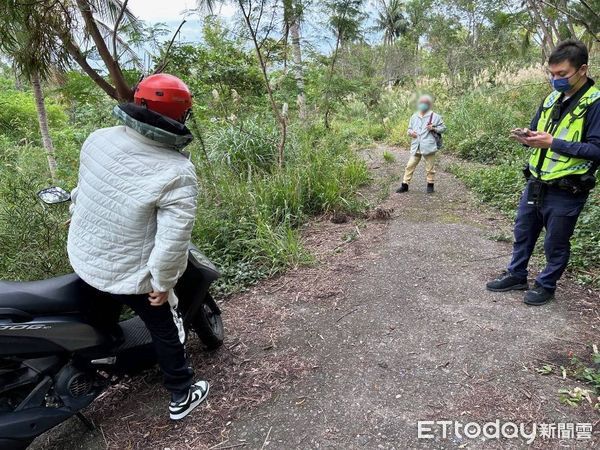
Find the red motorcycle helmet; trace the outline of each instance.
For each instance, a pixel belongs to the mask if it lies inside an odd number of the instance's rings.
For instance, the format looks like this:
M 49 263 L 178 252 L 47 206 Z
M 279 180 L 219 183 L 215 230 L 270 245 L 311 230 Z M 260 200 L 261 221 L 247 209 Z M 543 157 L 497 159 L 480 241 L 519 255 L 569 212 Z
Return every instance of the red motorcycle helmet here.
M 144 78 L 137 86 L 134 95 L 134 103 L 144 106 L 150 110 L 166 116 L 179 122 L 184 123 L 192 107 L 192 96 L 190 91 L 186 84 L 179 78 L 168 74 L 155 74 Z

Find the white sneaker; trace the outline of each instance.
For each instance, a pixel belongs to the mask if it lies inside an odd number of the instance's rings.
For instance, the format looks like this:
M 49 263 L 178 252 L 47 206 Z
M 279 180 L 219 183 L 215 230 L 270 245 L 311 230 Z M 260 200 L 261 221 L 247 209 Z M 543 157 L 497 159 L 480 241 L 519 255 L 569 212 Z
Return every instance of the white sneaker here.
M 190 387 L 187 397 L 182 402 L 175 402 L 171 401 L 169 405 L 170 419 L 173 420 L 180 420 L 185 417 L 203 401 L 206 399 L 209 391 L 209 383 L 205 381 L 198 381 Z

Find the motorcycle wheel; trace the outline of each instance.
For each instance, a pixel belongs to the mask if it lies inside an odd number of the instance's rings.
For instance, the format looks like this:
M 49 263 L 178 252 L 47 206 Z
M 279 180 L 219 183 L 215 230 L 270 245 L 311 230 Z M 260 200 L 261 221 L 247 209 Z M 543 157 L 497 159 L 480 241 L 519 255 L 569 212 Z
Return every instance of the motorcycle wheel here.
M 224 328 L 220 312 L 214 310 L 212 297 L 207 293 L 208 297 L 191 322 L 191 327 L 204 345 L 205 349 L 210 351 L 215 350 L 223 344 L 224 338 Z

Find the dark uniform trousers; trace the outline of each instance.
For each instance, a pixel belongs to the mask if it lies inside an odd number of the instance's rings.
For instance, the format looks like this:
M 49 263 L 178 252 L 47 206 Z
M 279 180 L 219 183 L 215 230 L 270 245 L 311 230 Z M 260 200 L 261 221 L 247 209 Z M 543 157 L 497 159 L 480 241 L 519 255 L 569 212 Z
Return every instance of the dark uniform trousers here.
M 529 181 L 519 203 L 514 230 L 514 243 L 512 260 L 508 268 L 509 272 L 518 277 L 526 278 L 529 274 L 527 269 L 530 258 L 542 229 L 546 230 L 544 249 L 547 263 L 536 279 L 539 285 L 551 291 L 556 290 L 556 284 L 566 268 L 570 257 L 570 240 L 572 236 L 579 216 L 588 198 L 588 194 L 574 194 L 554 186 L 544 186 L 544 193 L 538 205 L 530 205 L 527 201 L 529 188 L 533 182 Z

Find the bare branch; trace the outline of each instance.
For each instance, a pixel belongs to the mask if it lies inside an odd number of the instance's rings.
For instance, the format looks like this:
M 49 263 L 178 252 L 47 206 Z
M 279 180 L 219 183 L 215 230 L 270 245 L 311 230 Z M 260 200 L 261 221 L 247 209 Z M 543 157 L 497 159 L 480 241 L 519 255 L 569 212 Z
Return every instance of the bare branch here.
M 70 37 L 63 37 L 61 39 L 67 51 L 82 69 L 99 87 L 113 99 L 118 100 L 119 97 L 115 88 L 111 85 L 97 72 L 90 66 L 85 57 L 80 50 L 72 41 Z
M 258 34 L 260 26 L 260 22 L 261 22 L 264 11 L 265 1 L 261 1 L 260 4 L 260 8 L 257 20 L 256 21 L 256 26 L 255 33 Z M 251 9 L 249 12 L 249 16 L 251 13 Z
M 180 24 L 168 45 L 164 55 L 163 59 L 159 65 L 157 67 L 153 73 L 154 74 L 160 73 L 165 70 L 168 64 L 168 57 L 173 44 L 182 27 L 186 22 L 185 18 Z
M 272 13 L 270 22 L 266 30 L 265 34 L 263 38 L 259 44 L 260 48 L 262 48 L 269 37 L 274 28 L 274 24 L 276 17 L 277 10 L 274 7 Z M 281 38 L 278 43 L 282 41 Z M 258 28 L 258 23 L 257 25 L 257 30 Z M 284 35 L 284 37 L 282 39 L 286 37 Z
M 287 123 L 286 118 L 280 111 L 277 106 L 267 70 L 266 63 L 258 41 L 257 33 L 252 25 L 251 16 L 252 12 L 251 1 L 249 1 L 249 10 L 247 11 L 242 0 L 236 0 L 239 6 L 252 40 L 257 58 L 259 62 L 267 92 L 274 116 L 279 124 L 280 130 L 278 149 L 279 156 L 278 160 L 280 169 L 283 165 L 284 159 L 284 150 L 286 142 L 287 132 Z M 264 4 L 264 0 L 262 0 L 262 4 Z
M 600 19 L 600 15 L 588 4 L 586 0 L 578 0 L 598 19 Z
M 600 38 L 591 28 L 589 24 L 585 21 L 575 16 L 569 12 L 555 5 L 549 3 L 544 0 L 538 0 L 542 3 L 550 7 L 555 8 L 559 12 L 563 14 L 572 19 L 586 28 L 586 29 L 594 39 L 598 42 L 600 42 Z M 580 0 L 583 4 L 587 6 L 584 0 Z
M 118 61 L 117 46 L 117 39 L 118 29 L 121 22 L 124 16 L 127 6 L 129 0 L 124 0 L 121 9 L 117 18 L 114 25 L 113 36 L 113 58 Z
M 540 0 L 527 0 L 530 7 L 529 9 L 538 23 L 542 29 L 545 37 L 552 50 L 556 46 L 553 38 L 552 30 L 548 26 L 544 20 L 536 2 Z M 561 38 L 558 36 L 559 40 Z

